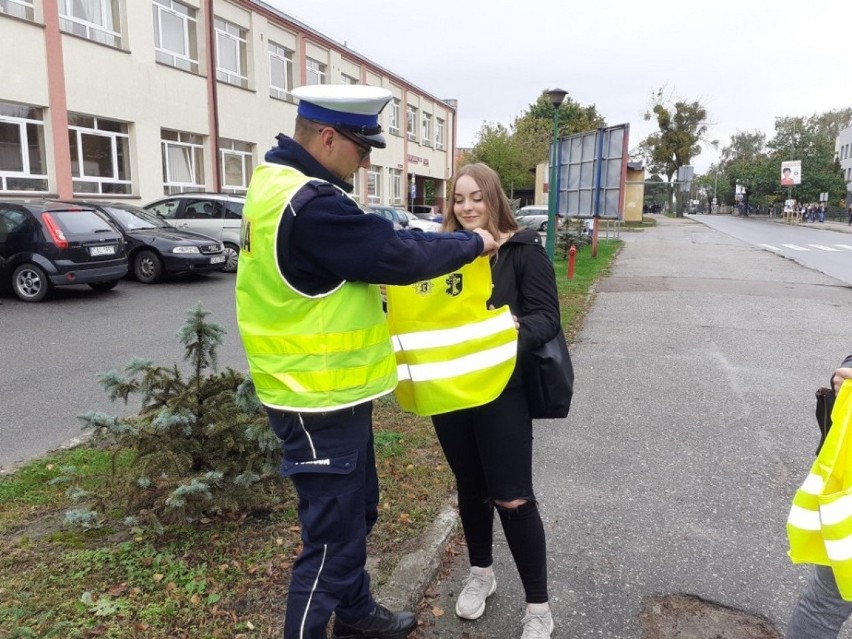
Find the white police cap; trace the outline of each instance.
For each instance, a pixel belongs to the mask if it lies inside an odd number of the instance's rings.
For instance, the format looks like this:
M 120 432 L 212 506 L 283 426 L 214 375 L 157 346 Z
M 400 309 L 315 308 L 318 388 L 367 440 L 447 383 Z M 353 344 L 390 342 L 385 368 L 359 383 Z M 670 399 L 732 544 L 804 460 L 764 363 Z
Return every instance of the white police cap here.
M 392 98 L 392 92 L 383 88 L 364 85 L 339 85 L 323 84 L 305 86 L 294 89 L 291 93 L 299 99 L 298 114 L 303 117 L 350 133 L 367 145 L 379 148 L 385 148 L 386 144 L 381 127 L 378 122 L 378 115 Z

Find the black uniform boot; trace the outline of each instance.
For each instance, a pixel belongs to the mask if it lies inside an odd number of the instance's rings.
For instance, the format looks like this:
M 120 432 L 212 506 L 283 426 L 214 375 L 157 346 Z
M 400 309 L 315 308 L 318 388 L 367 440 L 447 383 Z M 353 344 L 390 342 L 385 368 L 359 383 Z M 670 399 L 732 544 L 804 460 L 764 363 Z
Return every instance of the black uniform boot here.
M 405 639 L 411 631 L 415 630 L 417 623 L 414 613 L 406 611 L 394 613 L 377 603 L 375 608 L 370 615 L 354 623 L 346 623 L 336 617 L 333 626 L 333 639 Z

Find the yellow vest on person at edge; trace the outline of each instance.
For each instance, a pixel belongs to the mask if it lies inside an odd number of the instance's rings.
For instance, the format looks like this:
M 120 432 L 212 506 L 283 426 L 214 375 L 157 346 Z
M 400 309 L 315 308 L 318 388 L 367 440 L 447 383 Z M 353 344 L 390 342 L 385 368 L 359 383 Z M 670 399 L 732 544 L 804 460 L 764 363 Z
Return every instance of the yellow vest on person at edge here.
M 832 568 L 839 591 L 844 600 L 852 601 L 852 382 L 846 380 L 837 396 L 832 413 L 832 426 L 806 480 L 795 494 L 787 523 L 787 530 L 790 547 L 789 555 L 794 563 L 810 563 L 828 566 Z
M 260 401 L 267 406 L 289 411 L 322 412 L 356 405 L 388 393 L 396 386 L 396 364 L 378 286 L 360 282 L 343 282 L 329 293 L 313 296 L 304 295 L 290 286 L 279 269 L 276 250 L 277 231 L 283 215 L 293 214 L 285 210 L 292 198 L 311 178 L 290 167 L 263 163 L 254 171 L 244 208 L 241 235 L 241 248 L 236 284 L 237 319 L 253 382 Z
M 421 415 L 433 415 L 483 405 L 497 398 L 505 387 L 514 369 L 517 351 L 517 331 L 508 305 L 492 311 L 486 307 L 491 294 L 491 272 L 488 258 L 480 257 L 455 272 L 411 285 L 387 287 L 388 319 L 396 353 L 399 383 L 394 393 L 402 409 Z

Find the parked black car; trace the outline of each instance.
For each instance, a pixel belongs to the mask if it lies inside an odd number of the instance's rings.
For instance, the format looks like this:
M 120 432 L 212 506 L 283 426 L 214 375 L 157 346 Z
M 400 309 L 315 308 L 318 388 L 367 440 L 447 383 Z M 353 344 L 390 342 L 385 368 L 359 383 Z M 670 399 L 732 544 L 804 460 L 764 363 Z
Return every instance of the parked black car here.
M 54 286 L 78 284 L 88 284 L 92 289 L 100 291 L 112 289 L 129 269 L 122 235 L 100 214 L 90 207 L 42 200 L 0 201 L 0 282 L 10 284 L 15 294 L 23 301 L 38 302 L 46 298 Z
M 221 270 L 227 259 L 222 243 L 206 235 L 173 227 L 157 215 L 142 208 L 123 203 L 84 201 L 79 203 L 93 208 L 105 215 L 122 231 L 126 243 L 130 270 L 139 281 L 148 284 L 161 281 L 165 274 L 179 274 Z

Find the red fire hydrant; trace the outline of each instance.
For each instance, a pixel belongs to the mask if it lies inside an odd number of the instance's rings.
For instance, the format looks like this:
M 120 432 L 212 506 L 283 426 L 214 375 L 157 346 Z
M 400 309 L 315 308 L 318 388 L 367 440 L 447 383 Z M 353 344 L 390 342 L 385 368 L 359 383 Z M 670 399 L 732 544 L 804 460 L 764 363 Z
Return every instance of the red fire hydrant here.
M 567 275 L 568 280 L 573 279 L 574 275 L 575 261 L 575 256 L 577 251 L 576 246 L 572 244 L 569 250 L 569 257 Z

